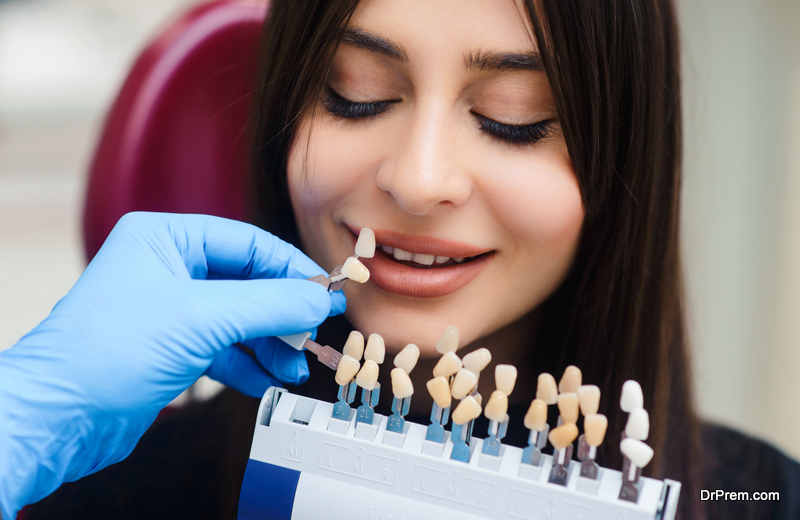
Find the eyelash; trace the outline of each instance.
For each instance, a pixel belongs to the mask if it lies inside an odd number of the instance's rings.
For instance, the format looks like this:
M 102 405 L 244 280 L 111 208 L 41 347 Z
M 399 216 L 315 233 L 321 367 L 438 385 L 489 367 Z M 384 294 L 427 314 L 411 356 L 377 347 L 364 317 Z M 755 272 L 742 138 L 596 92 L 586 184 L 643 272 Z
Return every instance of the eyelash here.
M 504 142 L 515 145 L 529 145 L 552 135 L 553 125 L 552 121 L 543 121 L 527 125 L 511 125 L 500 123 L 472 111 L 473 116 L 478 120 L 480 130 Z M 333 91 L 329 89 L 329 94 L 322 102 L 325 109 L 336 118 L 345 119 L 362 119 L 374 117 L 386 111 L 399 100 L 380 101 L 363 103 L 349 101 Z

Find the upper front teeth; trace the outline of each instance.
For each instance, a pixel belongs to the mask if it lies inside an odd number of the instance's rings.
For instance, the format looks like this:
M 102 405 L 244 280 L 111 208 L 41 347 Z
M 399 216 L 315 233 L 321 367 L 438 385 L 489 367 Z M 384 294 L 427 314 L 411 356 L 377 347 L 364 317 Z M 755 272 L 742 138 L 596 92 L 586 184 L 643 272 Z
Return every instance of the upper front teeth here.
M 394 248 L 387 246 L 380 246 L 385 253 L 394 257 L 395 259 L 403 261 L 412 261 L 424 265 L 433 265 L 434 263 L 443 264 L 449 261 L 452 257 L 441 256 L 437 256 L 429 254 L 417 254 L 408 252 L 398 248 Z M 452 258 L 457 262 L 461 263 L 466 258 Z

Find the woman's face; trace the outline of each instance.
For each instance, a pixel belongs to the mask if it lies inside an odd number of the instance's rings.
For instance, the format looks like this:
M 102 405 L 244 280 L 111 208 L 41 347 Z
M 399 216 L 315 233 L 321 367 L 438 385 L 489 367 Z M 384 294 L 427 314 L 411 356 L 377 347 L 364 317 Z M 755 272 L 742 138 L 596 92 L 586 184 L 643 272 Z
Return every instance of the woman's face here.
M 557 118 L 556 108 L 520 3 L 491 0 L 406 0 L 370 0 L 361 2 L 333 61 L 329 81 L 317 104 L 312 125 L 310 112 L 303 117 L 290 153 L 287 175 L 294 212 L 305 251 L 328 271 L 352 254 L 358 231 L 363 227 L 374 229 L 379 246 L 373 259 L 365 260 L 372 278 L 365 284 L 347 283 L 348 319 L 360 332 L 382 334 L 391 352 L 413 341 L 425 354 L 433 355 L 437 338 L 448 324 L 458 327 L 462 347 L 524 317 L 554 291 L 566 275 L 577 246 L 584 215 L 580 194 Z

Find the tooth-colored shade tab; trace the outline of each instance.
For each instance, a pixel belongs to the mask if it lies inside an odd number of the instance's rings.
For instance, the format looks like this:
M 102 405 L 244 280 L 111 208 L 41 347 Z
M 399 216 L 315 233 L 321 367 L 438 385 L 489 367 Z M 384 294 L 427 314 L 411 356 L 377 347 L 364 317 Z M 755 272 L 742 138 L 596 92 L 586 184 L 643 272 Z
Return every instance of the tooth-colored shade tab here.
M 355 257 L 348 257 L 342 267 L 341 272 L 345 277 L 358 283 L 364 283 L 369 280 L 370 274 L 366 266 Z
M 432 398 L 441 409 L 450 406 L 452 400 L 449 382 L 445 377 L 435 377 L 427 382 L 426 386 Z
M 621 394 L 620 405 L 623 412 L 630 412 L 635 409 L 639 408 L 643 408 L 643 393 L 640 384 L 634 380 L 628 380 L 623 385 Z
M 484 415 L 490 420 L 501 422 L 505 419 L 508 408 L 508 398 L 506 394 L 499 390 L 495 390 L 491 395 L 484 409 Z
M 549 405 L 557 404 L 558 391 L 554 377 L 548 373 L 542 373 L 538 376 L 536 398 L 541 400 Z
M 468 395 L 475 388 L 478 379 L 476 375 L 467 369 L 461 368 L 456 375 L 451 388 L 452 397 L 458 399 L 462 399 Z
M 603 441 L 608 425 L 608 421 L 605 415 L 596 413 L 587 415 L 584 418 L 584 424 L 585 438 L 588 445 L 591 446 L 598 447 Z
M 449 352 L 455 352 L 458 348 L 460 334 L 458 330 L 455 326 L 447 326 L 437 342 L 436 347 L 436 351 L 444 355 Z
M 414 344 L 409 344 L 401 350 L 394 359 L 394 365 L 398 368 L 403 369 L 406 373 L 410 373 L 417 363 L 420 353 L 419 348 Z
M 355 252 L 356 256 L 366 258 L 373 258 L 376 247 L 376 241 L 374 232 L 369 228 L 362 228 L 359 235 L 355 248 Z
M 640 440 L 632 438 L 626 438 L 621 441 L 620 446 L 620 450 L 625 456 L 629 458 L 634 465 L 640 468 L 644 467 L 649 463 L 653 456 L 654 452 L 652 448 Z
M 490 363 L 492 358 L 491 353 L 487 348 L 481 348 L 464 355 L 462 360 L 463 366 L 467 369 L 476 374 L 479 374 Z
M 442 356 L 433 369 L 433 374 L 436 378 L 440 376 L 449 377 L 457 373 L 462 367 L 462 362 L 454 352 L 448 352 Z
M 335 380 L 337 384 L 344 385 L 350 382 L 356 375 L 359 371 L 360 367 L 360 362 L 356 359 L 348 354 L 344 354 L 341 359 L 336 369 Z
M 377 382 L 379 371 L 378 364 L 372 360 L 366 360 L 356 376 L 356 382 L 358 386 L 368 390 L 373 390 L 375 387 Z
M 348 337 L 343 349 L 343 354 L 351 357 L 359 361 L 361 360 L 364 352 L 364 337 L 359 331 L 353 330 Z
M 400 368 L 396 368 L 391 371 L 391 377 L 393 393 L 396 398 L 401 399 L 408 397 L 414 394 L 413 385 L 407 372 Z
M 643 441 L 647 440 L 649 433 L 649 414 L 645 409 L 641 408 L 631 410 L 626 425 L 625 432 L 628 437 Z
M 534 399 L 531 404 L 524 418 L 524 425 L 528 430 L 543 431 L 547 424 L 547 405 L 542 399 Z
M 563 393 L 558 395 L 558 399 L 557 401 L 559 412 L 564 423 L 576 423 L 578 419 L 579 409 L 579 404 L 578 395 L 575 393 Z
M 477 393 L 472 394 L 471 397 L 474 398 L 476 402 L 480 405 L 482 405 L 482 396 L 481 394 L 476 392 Z
M 481 404 L 472 396 L 468 396 L 459 402 L 452 414 L 452 419 L 454 424 L 462 425 L 478 417 L 481 412 Z
M 578 388 L 578 396 L 580 404 L 581 413 L 585 416 L 598 413 L 599 404 L 601 393 L 599 387 L 595 385 L 583 385 Z
M 578 388 L 582 385 L 582 374 L 580 369 L 573 365 L 569 365 L 565 370 L 559 383 L 558 387 L 559 393 L 577 393 Z
M 495 378 L 496 388 L 507 396 L 511 394 L 515 385 L 517 377 L 517 370 L 515 366 L 507 364 L 498 364 L 495 368 Z
M 550 442 L 556 450 L 560 450 L 569 446 L 578 436 L 578 427 L 573 423 L 566 423 L 550 431 L 548 438 Z
M 368 338 L 366 347 L 364 353 L 364 360 L 371 360 L 379 364 L 383 364 L 385 357 L 385 343 L 383 338 L 379 334 L 373 333 Z

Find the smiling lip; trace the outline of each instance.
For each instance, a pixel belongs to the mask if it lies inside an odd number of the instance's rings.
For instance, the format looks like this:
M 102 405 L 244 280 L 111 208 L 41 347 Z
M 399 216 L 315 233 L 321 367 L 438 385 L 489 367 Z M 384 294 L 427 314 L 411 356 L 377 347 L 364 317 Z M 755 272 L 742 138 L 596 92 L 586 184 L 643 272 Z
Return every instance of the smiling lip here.
M 370 271 L 370 280 L 383 290 L 399 295 L 426 298 L 434 298 L 448 295 L 463 287 L 478 275 L 494 257 L 494 251 L 480 248 L 469 244 L 423 236 L 404 235 L 393 231 L 374 230 L 377 244 L 398 248 L 412 253 L 425 254 L 455 258 L 480 256 L 471 261 L 445 267 L 417 268 L 396 261 L 387 257 L 379 247 L 372 259 L 360 259 Z M 348 226 L 352 234 L 353 243 L 355 244 L 360 228 L 352 228 Z

